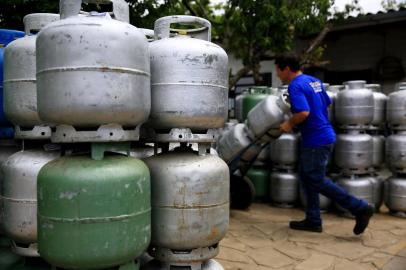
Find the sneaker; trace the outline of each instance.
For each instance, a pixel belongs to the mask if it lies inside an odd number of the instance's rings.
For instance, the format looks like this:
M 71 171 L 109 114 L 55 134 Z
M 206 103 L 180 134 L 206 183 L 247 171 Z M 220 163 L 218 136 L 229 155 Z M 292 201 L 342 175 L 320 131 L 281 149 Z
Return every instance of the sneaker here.
M 305 219 L 301 221 L 292 221 L 289 223 L 289 227 L 292 229 L 296 230 L 300 230 L 313 232 L 317 232 L 321 233 L 322 231 L 322 226 L 320 225 L 315 225 L 311 223 L 306 219 Z
M 369 223 L 370 218 L 373 216 L 374 212 L 374 208 L 372 205 L 368 205 L 366 209 L 357 215 L 356 216 L 356 223 L 354 227 L 353 231 L 355 235 L 358 235 L 364 232 L 367 227 Z

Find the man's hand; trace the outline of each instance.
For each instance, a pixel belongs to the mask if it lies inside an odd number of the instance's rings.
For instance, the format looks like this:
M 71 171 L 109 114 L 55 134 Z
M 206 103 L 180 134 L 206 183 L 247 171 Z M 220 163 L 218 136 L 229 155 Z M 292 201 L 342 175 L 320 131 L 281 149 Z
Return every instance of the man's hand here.
M 306 120 L 306 119 L 309 115 L 309 112 L 305 111 L 302 112 L 296 113 L 288 120 L 284 122 L 280 125 L 280 130 L 285 133 L 287 133 L 291 132 L 295 125 L 299 124 Z
M 287 121 L 283 122 L 280 126 L 280 130 L 285 133 L 290 133 L 292 131 L 293 127 L 290 122 L 291 121 Z

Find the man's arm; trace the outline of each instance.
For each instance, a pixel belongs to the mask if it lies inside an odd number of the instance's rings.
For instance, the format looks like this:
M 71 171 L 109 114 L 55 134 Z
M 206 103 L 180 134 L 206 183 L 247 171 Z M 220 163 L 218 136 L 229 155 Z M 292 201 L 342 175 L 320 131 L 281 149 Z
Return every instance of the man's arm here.
M 306 111 L 302 111 L 302 112 L 295 113 L 291 118 L 280 125 L 280 130 L 283 132 L 288 133 L 292 131 L 293 127 L 294 127 L 299 124 L 306 120 L 306 119 L 309 115 L 310 112 Z

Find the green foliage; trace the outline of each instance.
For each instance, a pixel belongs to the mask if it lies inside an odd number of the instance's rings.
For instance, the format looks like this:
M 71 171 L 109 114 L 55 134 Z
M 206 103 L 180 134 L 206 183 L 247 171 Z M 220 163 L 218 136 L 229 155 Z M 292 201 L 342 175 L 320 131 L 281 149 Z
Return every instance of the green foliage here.
M 2 0 L 0 7 L 0 28 L 4 28 L 20 30 L 24 30 L 23 21 L 24 16 L 31 13 L 42 12 L 58 13 L 59 9 L 59 1 L 51 0 Z
M 381 3 L 382 7 L 386 10 L 396 10 L 400 8 L 405 8 L 406 6 L 406 2 L 405 0 L 401 1 L 397 0 L 382 0 Z

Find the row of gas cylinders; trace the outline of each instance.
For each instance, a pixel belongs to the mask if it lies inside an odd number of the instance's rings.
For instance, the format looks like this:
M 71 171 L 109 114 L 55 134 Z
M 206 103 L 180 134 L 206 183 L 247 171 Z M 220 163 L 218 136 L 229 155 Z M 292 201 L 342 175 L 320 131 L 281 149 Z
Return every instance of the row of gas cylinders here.
M 130 155 L 142 157 L 144 162 L 138 159 L 117 154 L 117 145 L 113 150 L 108 146 L 99 145 L 92 148 L 92 155 L 74 154 L 61 156 L 61 151 L 48 146 L 46 150 L 35 148 L 14 153 L 18 147 L 11 144 L 2 148 L 12 155 L 7 158 L 6 151 L 1 151 L 3 161 L 2 169 L 2 225 L 5 235 L 13 239 L 13 248 L 16 253 L 25 256 L 36 256 L 35 247 L 37 242 L 41 257 L 54 266 L 69 269 L 102 269 L 126 263 L 139 256 L 150 245 L 153 250 L 152 255 L 160 261 L 171 263 L 175 257 L 175 265 L 187 264 L 201 260 L 205 263 L 218 254 L 218 242 L 224 237 L 228 227 L 229 207 L 228 197 L 229 189 L 229 174 L 227 165 L 215 155 L 200 155 L 187 147 L 181 147 L 169 152 L 152 156 L 154 151 L 133 150 Z
M 4 112 L 0 116 L 5 117 L 21 130 L 29 130 L 36 126 L 53 126 L 67 125 L 79 129 L 93 129 L 105 124 L 115 124 L 127 129 L 145 123 L 156 130 L 187 127 L 194 131 L 204 131 L 210 129 L 223 127 L 227 118 L 228 90 L 228 56 L 222 48 L 211 42 L 211 25 L 206 19 L 190 16 L 172 16 L 161 18 L 155 22 L 155 39 L 149 43 L 143 32 L 125 21 L 129 11 L 121 17 L 122 9 L 114 7 L 125 1 L 113 0 L 113 18 L 107 13 L 97 13 L 79 14 L 82 1 L 77 0 L 72 3 L 68 1 L 61 1 L 60 14 L 29 14 L 24 19 L 26 36 L 10 43 L 4 50 Z M 197 29 L 172 29 L 171 25 L 199 25 Z
M 381 86 L 377 84 L 368 84 L 364 81 L 349 81 L 341 85 L 335 85 L 323 84 L 326 91 L 333 102 L 328 111 L 330 122 L 337 125 L 341 128 L 363 128 L 375 130 L 384 128 L 386 120 L 392 129 L 399 129 L 406 124 L 406 118 L 403 112 L 404 110 L 403 103 L 406 98 L 406 94 L 402 91 L 397 91 L 387 96 L 381 92 Z M 268 94 L 283 93 L 288 89 L 285 85 L 276 89 L 265 87 L 254 87 L 245 91 L 236 97 L 235 102 L 235 114 L 236 118 L 239 122 L 243 122 L 247 117 L 248 113 L 257 103 L 265 98 Z M 399 84 L 397 89 L 404 89 L 406 86 L 403 84 Z
M 261 163 L 257 163 L 246 173 L 246 177 L 252 182 L 256 198 L 263 201 L 270 201 L 279 206 L 285 206 L 289 207 L 295 205 L 300 197 L 301 204 L 306 206 L 305 195 L 299 183 L 298 174 L 293 171 L 297 163 L 297 155 L 286 153 L 294 153 L 297 149 L 297 135 L 289 134 L 284 134 L 270 145 L 271 149 L 282 149 L 281 144 L 276 141 L 284 141 L 285 154 L 279 153 L 276 157 L 271 155 L 271 161 L 272 171 L 270 171 L 264 159 Z M 356 174 L 352 173 L 339 175 L 332 178 L 337 184 L 346 190 L 351 194 L 367 201 L 375 206 L 378 211 L 384 199 L 386 205 L 392 213 L 397 214 L 401 216 L 405 211 L 406 203 L 404 199 L 404 194 L 406 194 L 406 182 L 402 179 L 402 175 L 391 177 L 387 180 L 383 181 L 382 177 L 372 171 L 361 174 Z M 321 209 L 327 210 L 331 203 L 329 199 L 324 196 L 320 195 L 320 199 Z M 345 209 L 338 207 L 341 212 Z
M 2 181 L 3 225 L 5 234 L 13 240 L 13 251 L 24 256 L 35 256 L 37 242 L 39 255 L 52 265 L 66 269 L 103 269 L 120 266 L 124 269 L 139 269 L 133 261 L 149 247 L 149 252 L 155 259 L 143 269 L 167 269 L 178 268 L 215 270 L 222 267 L 210 259 L 217 255 L 219 241 L 225 236 L 229 221 L 229 173 L 227 165 L 219 157 L 206 152 L 197 152 L 182 144 L 179 148 L 152 156 L 144 156 L 143 161 L 129 156 L 129 143 L 102 143 L 95 138 L 90 145 L 62 145 L 60 151 L 57 146 L 25 141 L 24 150 L 11 155 L 2 165 Z M 185 127 L 198 131 L 222 127 L 227 117 L 228 70 L 226 53 L 218 46 L 210 42 L 210 23 L 200 18 L 185 16 L 172 16 L 159 19 L 155 24 L 155 41 L 148 43 L 142 31 L 121 20 L 125 17 L 114 6 L 124 2 L 113 0 L 113 20 L 108 13 L 92 13 L 79 15 L 82 1 L 60 1 L 60 17 L 49 14 L 35 14 L 25 17 L 26 37 L 12 42 L 5 50 L 5 114 L 16 127 L 28 130 L 35 126 L 57 126 L 66 125 L 86 131 L 109 123 L 128 128 L 134 127 L 148 120 L 148 125 L 159 131 Z M 197 24 L 201 28 L 185 30 L 171 29 L 172 24 Z M 40 30 L 37 35 L 29 34 Z

